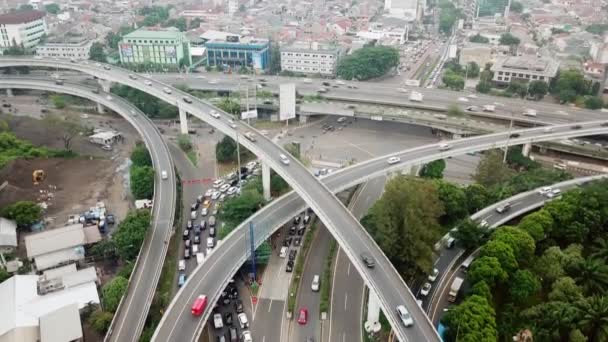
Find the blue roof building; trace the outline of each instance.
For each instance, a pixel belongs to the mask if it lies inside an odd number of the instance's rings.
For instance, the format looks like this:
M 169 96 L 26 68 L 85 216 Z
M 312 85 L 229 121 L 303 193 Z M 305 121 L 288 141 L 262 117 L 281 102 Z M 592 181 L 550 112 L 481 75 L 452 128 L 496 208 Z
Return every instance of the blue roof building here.
M 270 41 L 266 39 L 252 38 L 248 37 L 244 38 L 240 38 L 237 36 L 229 36 L 224 40 L 211 40 L 205 43 L 207 58 L 207 66 L 214 66 L 220 65 L 224 67 L 228 67 L 237 68 L 242 66 L 251 67 L 259 70 L 263 70 L 269 68 L 270 56 Z

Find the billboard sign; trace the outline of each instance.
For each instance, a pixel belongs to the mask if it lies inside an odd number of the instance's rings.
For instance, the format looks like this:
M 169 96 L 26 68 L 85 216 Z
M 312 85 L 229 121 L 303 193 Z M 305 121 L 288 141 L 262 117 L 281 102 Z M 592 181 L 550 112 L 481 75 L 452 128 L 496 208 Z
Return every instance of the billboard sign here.
M 133 57 L 133 50 L 132 45 L 128 44 L 121 44 L 120 47 L 121 52 L 124 57 Z
M 172 46 L 169 46 L 165 47 L 165 57 L 168 58 L 175 58 L 177 57 L 176 48 Z
M 257 119 L 258 115 L 257 109 L 255 109 L 253 110 L 245 111 L 241 112 L 241 119 Z
M 285 84 L 280 84 L 280 93 L 279 91 L 280 99 L 280 107 L 279 120 L 285 120 L 295 118 L 296 114 L 295 106 L 296 104 L 296 90 L 295 83 L 289 83 Z

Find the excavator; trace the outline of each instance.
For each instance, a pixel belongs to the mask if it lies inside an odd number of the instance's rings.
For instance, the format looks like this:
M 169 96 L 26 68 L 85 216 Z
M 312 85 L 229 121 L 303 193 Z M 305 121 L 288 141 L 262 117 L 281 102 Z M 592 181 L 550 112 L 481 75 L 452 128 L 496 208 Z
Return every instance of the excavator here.
M 42 170 L 35 170 L 32 175 L 32 178 L 34 185 L 37 185 L 45 180 L 46 176 L 46 173 Z

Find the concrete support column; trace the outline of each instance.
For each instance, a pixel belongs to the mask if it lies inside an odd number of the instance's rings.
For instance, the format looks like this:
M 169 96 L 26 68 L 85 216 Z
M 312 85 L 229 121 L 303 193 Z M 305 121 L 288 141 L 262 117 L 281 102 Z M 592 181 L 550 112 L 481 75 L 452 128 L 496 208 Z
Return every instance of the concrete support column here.
M 6 94 L 8 97 L 12 97 L 14 96 L 11 88 L 7 88 L 6 90 Z
M 523 145 L 522 152 L 523 156 L 528 157 L 530 153 L 531 149 L 531 143 L 527 143 Z
M 269 164 L 264 161 L 262 161 L 262 173 L 263 193 L 264 197 L 267 201 L 271 199 L 270 183 L 271 178 L 270 171 L 271 170 Z
M 412 165 L 410 169 L 410 175 L 413 176 L 418 176 L 421 168 L 420 165 Z
M 307 121 L 308 116 L 300 114 L 299 117 L 299 121 L 301 124 L 305 124 Z
M 188 130 L 187 113 L 182 107 L 179 107 L 179 113 L 180 129 L 182 134 L 188 134 Z
M 367 318 L 364 324 L 364 327 L 367 332 L 377 332 L 381 330 L 381 325 L 379 321 L 380 311 L 380 304 L 379 300 L 377 296 L 374 292 L 370 290 L 368 298 L 368 303 Z
M 97 111 L 99 114 L 103 114 L 105 112 L 104 109 L 103 105 L 102 105 L 99 103 L 97 103 Z
M 111 88 L 112 82 L 106 80 L 98 79 L 98 83 L 100 86 L 103 92 L 109 93 Z M 104 106 L 99 103 L 97 103 L 97 111 L 99 114 L 103 114 L 105 111 Z

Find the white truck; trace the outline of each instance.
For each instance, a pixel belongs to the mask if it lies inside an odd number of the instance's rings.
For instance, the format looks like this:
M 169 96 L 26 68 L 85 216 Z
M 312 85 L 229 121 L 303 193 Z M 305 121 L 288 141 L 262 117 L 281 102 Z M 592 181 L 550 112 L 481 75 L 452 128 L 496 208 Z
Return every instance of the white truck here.
M 203 263 L 204 259 L 204 254 L 202 253 L 196 253 L 196 257 L 197 265 L 201 265 L 199 264 Z
M 409 100 L 413 102 L 422 102 L 423 100 L 423 96 L 422 94 L 418 92 L 412 91 L 410 94 Z
M 526 109 L 523 113 L 523 115 L 527 116 L 536 117 L 537 115 L 537 111 L 533 109 Z
M 459 292 L 464 280 L 462 278 L 458 277 L 457 276 L 452 283 L 448 296 L 448 301 L 451 302 L 455 302 Z
M 493 105 L 484 105 L 483 107 L 483 111 L 486 112 L 495 112 L 495 106 Z

